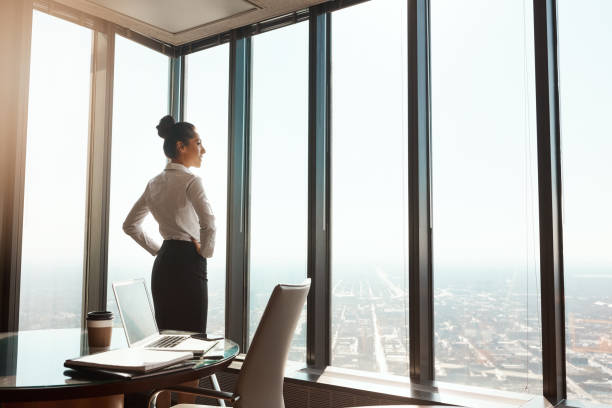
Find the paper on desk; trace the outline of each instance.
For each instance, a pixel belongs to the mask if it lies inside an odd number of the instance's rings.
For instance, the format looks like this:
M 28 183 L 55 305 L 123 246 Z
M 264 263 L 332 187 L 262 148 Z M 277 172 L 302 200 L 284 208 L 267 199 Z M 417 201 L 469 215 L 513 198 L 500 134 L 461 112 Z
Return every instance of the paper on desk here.
M 65 366 L 70 367 L 86 367 L 129 372 L 145 372 L 164 367 L 169 366 L 178 362 L 192 358 L 194 353 L 190 352 L 161 351 L 138 348 L 125 348 L 84 356 L 79 358 L 66 360 Z

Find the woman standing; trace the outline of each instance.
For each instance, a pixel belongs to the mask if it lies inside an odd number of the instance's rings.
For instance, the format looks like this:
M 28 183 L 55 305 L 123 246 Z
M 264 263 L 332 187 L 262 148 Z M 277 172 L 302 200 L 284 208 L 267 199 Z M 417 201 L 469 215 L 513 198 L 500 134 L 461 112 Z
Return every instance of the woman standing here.
M 186 122 L 175 122 L 171 116 L 164 116 L 157 127 L 158 135 L 164 139 L 163 150 L 169 161 L 163 172 L 149 181 L 144 192 L 134 205 L 123 225 L 124 231 L 146 250 L 156 257 L 152 271 L 151 287 L 157 324 L 160 330 L 181 330 L 206 333 L 208 300 L 206 259 L 213 256 L 215 234 L 214 217 L 200 178 L 189 171 L 190 167 L 200 167 L 205 150 L 194 126 Z M 150 211 L 159 225 L 159 230 L 164 240 L 160 248 L 144 231 L 141 225 L 145 217 Z

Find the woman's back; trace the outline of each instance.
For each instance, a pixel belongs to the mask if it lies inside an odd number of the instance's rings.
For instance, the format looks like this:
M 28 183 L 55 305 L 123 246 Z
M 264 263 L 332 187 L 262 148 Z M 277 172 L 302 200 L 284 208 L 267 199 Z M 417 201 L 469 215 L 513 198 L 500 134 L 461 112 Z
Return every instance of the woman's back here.
M 199 237 L 199 223 L 198 216 L 190 199 L 201 184 L 201 180 L 186 168 L 179 164 L 169 163 L 163 172 L 149 181 L 145 194 L 148 206 L 152 214 L 158 223 L 160 233 L 164 239 L 171 239 L 188 241 L 192 238 Z M 212 211 L 207 204 L 207 212 L 212 217 Z

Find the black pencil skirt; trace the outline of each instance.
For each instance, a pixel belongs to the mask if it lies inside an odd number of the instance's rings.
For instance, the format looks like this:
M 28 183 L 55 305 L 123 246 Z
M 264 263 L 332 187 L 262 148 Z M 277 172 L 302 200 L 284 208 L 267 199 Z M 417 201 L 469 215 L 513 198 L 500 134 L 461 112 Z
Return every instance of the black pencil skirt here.
M 160 330 L 180 330 L 206 333 L 208 300 L 207 277 L 207 266 L 206 259 L 200 256 L 192 242 L 176 240 L 165 240 L 156 257 L 152 271 L 151 287 L 157 324 Z

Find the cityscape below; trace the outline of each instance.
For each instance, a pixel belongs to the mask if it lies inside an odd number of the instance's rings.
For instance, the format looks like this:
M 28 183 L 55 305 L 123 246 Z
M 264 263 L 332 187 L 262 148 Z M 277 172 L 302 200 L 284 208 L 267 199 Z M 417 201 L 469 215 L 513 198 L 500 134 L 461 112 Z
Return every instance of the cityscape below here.
M 437 279 L 434 292 L 435 344 L 435 379 L 440 381 L 536 395 L 542 393 L 542 369 L 539 306 L 539 289 L 533 285 L 529 290 L 508 275 L 508 279 Z M 394 275 L 385 271 L 393 268 L 376 267 L 371 270 L 338 269 L 332 277 L 332 331 L 331 344 L 332 366 L 404 376 L 409 376 L 408 314 L 407 280 L 403 271 Z M 612 276 L 606 274 L 566 277 L 566 341 L 568 398 L 598 403 L 612 404 L 612 292 Z M 81 279 L 65 279 L 29 271 L 24 276 L 20 315 L 20 330 L 78 327 L 81 321 Z M 276 279 L 284 281 L 277 272 L 258 280 L 251 288 L 251 309 L 249 328 L 251 339 Z M 209 281 L 208 332 L 222 333 L 224 325 L 224 289 L 220 280 Z M 297 327 L 289 357 L 293 361 L 306 361 L 306 307 L 302 315 Z M 116 311 L 112 291 L 109 291 L 109 309 Z M 121 326 L 117 315 L 115 325 Z M 301 281 L 294 278 L 287 282 Z

